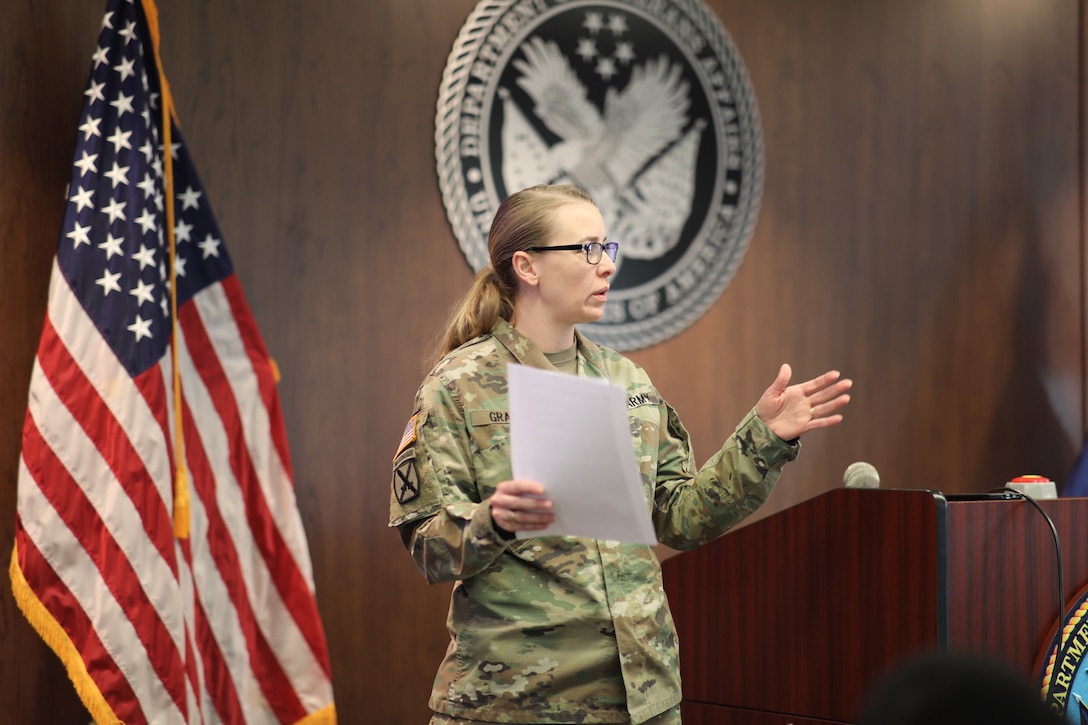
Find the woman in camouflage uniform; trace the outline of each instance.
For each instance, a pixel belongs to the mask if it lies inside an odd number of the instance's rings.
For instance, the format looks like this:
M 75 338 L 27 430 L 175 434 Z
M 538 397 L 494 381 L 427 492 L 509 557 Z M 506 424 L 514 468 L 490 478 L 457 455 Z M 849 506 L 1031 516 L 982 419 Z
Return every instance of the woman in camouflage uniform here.
M 685 551 L 718 537 L 764 503 L 785 463 L 796 458 L 801 433 L 839 423 L 851 382 L 832 372 L 791 387 L 788 364 L 721 448 L 701 469 L 695 465 L 686 429 L 641 368 L 622 355 L 588 341 L 575 327 L 601 318 L 618 245 L 607 241 L 602 216 L 588 195 L 571 186 L 541 186 L 515 193 L 499 207 L 489 234 L 490 261 L 452 316 L 438 362 L 419 388 L 413 413 L 395 457 L 390 519 L 428 582 L 455 582 L 448 620 L 451 642 L 436 677 L 430 701 L 435 723 L 679 723 L 681 694 L 677 639 L 663 589 L 660 565 L 651 546 L 556 536 L 515 539 L 515 533 L 544 530 L 555 518 L 541 484 L 511 478 L 506 371 L 508 362 L 606 379 L 627 389 L 633 445 L 658 541 Z

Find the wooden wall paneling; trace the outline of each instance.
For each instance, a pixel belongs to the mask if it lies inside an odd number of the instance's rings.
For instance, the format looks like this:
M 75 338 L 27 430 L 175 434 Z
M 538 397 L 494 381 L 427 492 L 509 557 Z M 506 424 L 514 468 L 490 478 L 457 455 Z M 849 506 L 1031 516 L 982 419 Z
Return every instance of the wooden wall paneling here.
M 766 183 L 760 220 L 745 260 L 719 302 L 677 338 L 635 353 L 691 430 L 699 457 L 708 457 L 788 360 L 801 378 L 835 366 L 856 379 L 856 394 L 843 427 L 810 435 L 764 515 L 834 486 L 852 460 L 873 461 L 889 484 L 907 487 L 989 487 L 1027 470 L 1062 478 L 1084 429 L 1082 200 L 1081 5 L 1063 0 L 884 0 L 867 4 L 839 0 L 710 0 L 748 66 L 760 105 L 766 144 Z M 364 4 L 338 0 L 316 6 L 285 2 L 159 2 L 164 64 L 176 98 L 181 126 L 268 347 L 284 374 L 280 389 L 342 722 L 423 723 L 432 676 L 444 649 L 447 587 L 427 587 L 386 522 L 390 459 L 407 417 L 430 339 L 471 276 L 445 219 L 434 170 L 433 111 L 446 54 L 475 3 L 399 0 Z M 0 166 L 2 385 L 0 552 L 10 550 L 20 430 L 84 83 L 103 5 L 19 0 L 0 27 L 3 162 Z M 0 587 L 0 675 L 0 702 L 15 702 L 25 721 L 72 721 L 72 704 L 59 667 L 15 610 L 8 587 Z
M 1081 280 L 1069 260 L 1079 258 L 1078 177 L 1071 150 L 1078 148 L 1076 62 L 1079 43 L 1076 8 L 1069 4 L 783 2 L 713 4 L 745 59 L 759 100 L 766 140 L 767 169 L 763 208 L 749 254 L 721 301 L 675 347 L 707 361 L 693 374 L 678 374 L 674 347 L 651 352 L 680 386 L 698 389 L 703 380 L 744 379 L 744 402 L 753 400 L 781 361 L 790 360 L 801 375 L 837 366 L 856 380 L 855 399 L 841 428 L 807 437 L 805 452 L 764 514 L 838 484 L 843 468 L 854 459 L 871 460 L 895 486 L 996 484 L 1023 470 L 1039 469 L 1061 479 L 1079 444 L 1076 393 L 1080 388 L 1080 322 L 1070 314 Z M 698 440 L 715 439 L 730 422 L 715 417 L 715 430 L 703 437 L 699 402 L 679 408 Z

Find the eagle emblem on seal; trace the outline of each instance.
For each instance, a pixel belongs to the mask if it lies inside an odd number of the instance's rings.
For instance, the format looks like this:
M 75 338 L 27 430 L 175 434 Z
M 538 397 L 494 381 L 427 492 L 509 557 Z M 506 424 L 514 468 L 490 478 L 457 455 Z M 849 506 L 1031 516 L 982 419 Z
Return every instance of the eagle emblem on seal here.
M 612 238 L 621 239 L 623 256 L 650 260 L 673 248 L 691 211 L 695 182 L 695 158 L 704 121 L 688 124 L 689 84 L 681 78 L 681 67 L 663 55 L 632 65 L 630 79 L 623 88 L 607 87 L 602 109 L 595 105 L 557 43 L 533 36 L 521 47 L 523 57 L 512 62 L 519 75 L 516 82 L 532 100 L 532 112 L 560 141 L 550 146 L 508 94 L 501 91 L 504 115 L 502 173 L 508 189 L 520 189 L 544 179 L 549 183 L 572 183 L 586 190 L 598 202 Z M 586 56 L 593 57 L 592 47 L 582 44 Z M 619 56 L 631 63 L 633 52 Z
M 610 239 L 620 242 L 617 270 L 601 320 L 581 327 L 590 338 L 621 351 L 649 346 L 677 334 L 701 315 L 720 295 L 739 266 L 755 226 L 762 189 L 762 139 L 754 94 L 739 56 L 718 19 L 698 0 L 481 0 L 465 24 L 449 56 L 436 112 L 436 154 L 439 183 L 452 229 L 470 266 L 477 271 L 488 263 L 487 233 L 497 205 L 513 191 L 541 183 L 571 183 L 587 190 L 600 208 Z

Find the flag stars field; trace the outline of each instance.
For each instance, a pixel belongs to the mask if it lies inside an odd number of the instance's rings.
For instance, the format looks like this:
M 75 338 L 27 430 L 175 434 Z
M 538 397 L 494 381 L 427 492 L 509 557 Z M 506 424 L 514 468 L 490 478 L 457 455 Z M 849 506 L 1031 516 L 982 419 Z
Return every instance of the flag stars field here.
M 126 166 L 122 167 L 114 160 L 111 170 L 102 174 L 106 177 L 111 180 L 114 190 L 120 185 L 128 185 L 128 172 L 130 167 Z
M 107 205 L 100 210 L 107 215 L 111 224 L 119 220 L 123 222 L 126 218 L 124 212 L 126 203 L 116 199 L 111 199 Z
M 98 83 L 92 82 L 84 93 L 92 104 L 97 101 L 105 101 L 105 97 L 103 90 L 105 87 L 105 82 Z
M 132 147 L 129 141 L 129 137 L 132 135 L 132 131 L 121 131 L 119 127 L 112 136 L 107 138 L 108 141 L 114 144 L 114 154 L 118 153 L 123 149 L 131 149 Z
M 182 210 L 197 209 L 199 208 L 199 199 L 202 193 L 202 192 L 194 190 L 191 186 L 185 192 L 177 196 L 177 199 L 182 202 Z
M 156 187 L 155 182 L 150 173 L 145 173 L 142 180 L 136 185 L 139 188 L 143 191 L 146 199 L 153 196 L 156 192 Z
M 117 282 L 121 275 L 121 272 L 111 273 L 107 269 L 100 278 L 95 282 L 103 288 L 103 297 L 108 296 L 111 291 L 121 292 L 120 287 Z
M 154 285 L 149 284 L 142 280 L 139 280 L 136 287 L 128 292 L 135 297 L 139 306 L 145 303 L 149 303 L 154 304 L 154 299 L 152 292 Z
M 81 176 L 85 176 L 89 173 L 97 173 L 96 160 L 99 154 L 88 154 L 84 149 L 81 159 L 75 162 L 74 166 L 80 170 Z M 95 131 L 95 135 L 98 135 L 97 129 L 98 121 L 96 118 L 94 125 Z
M 132 101 L 133 97 L 120 94 L 116 100 L 110 102 L 110 105 L 114 107 L 117 111 L 118 118 L 122 117 L 126 113 L 133 113 L 134 109 L 132 105 Z
M 73 248 L 77 248 L 82 244 L 90 245 L 90 240 L 88 234 L 90 230 L 90 226 L 83 226 L 76 222 L 72 230 L 65 235 L 73 241 Z
M 103 47 L 98 47 L 92 57 L 93 67 L 95 70 L 99 65 L 108 64 L 108 49 Z
M 116 255 L 123 255 L 121 246 L 123 241 L 123 237 L 115 237 L 112 233 L 108 233 L 106 240 L 97 246 L 105 252 L 107 261 Z
M 179 244 L 190 241 L 190 233 L 193 227 L 193 225 L 181 220 L 175 226 L 175 231 L 174 231 L 176 243 Z
M 143 234 L 157 230 L 157 222 L 154 214 L 150 209 L 145 209 L 142 215 L 135 220 L 141 226 Z
M 126 329 L 134 333 L 136 342 L 138 342 L 145 337 L 149 338 L 152 337 L 150 329 L 151 320 L 144 320 L 138 315 L 137 315 L 134 323 L 128 326 Z
M 101 119 L 97 118 L 88 118 L 84 123 L 79 126 L 79 130 L 84 132 L 85 136 L 85 141 L 90 139 L 93 136 L 100 136 L 101 134 L 99 127 Z
M 77 191 L 68 199 L 77 205 L 77 213 L 87 208 L 94 208 L 94 204 L 92 200 L 94 189 L 89 189 L 77 188 Z
M 120 76 L 120 80 L 123 82 L 126 78 L 135 76 L 135 71 L 132 69 L 135 63 L 135 59 L 123 58 L 115 68 Z M 127 101 L 131 101 L 131 97 L 127 97 L 123 94 L 119 94 L 119 100 L 124 99 Z M 129 110 L 132 110 L 130 105 Z
M 154 250 L 142 244 L 140 250 L 131 257 L 140 263 L 140 270 L 143 270 L 146 266 L 150 266 L 154 265 Z
M 214 239 L 210 234 L 198 245 L 203 253 L 203 260 L 213 256 L 218 257 L 219 253 L 218 248 L 220 244 L 220 240 Z

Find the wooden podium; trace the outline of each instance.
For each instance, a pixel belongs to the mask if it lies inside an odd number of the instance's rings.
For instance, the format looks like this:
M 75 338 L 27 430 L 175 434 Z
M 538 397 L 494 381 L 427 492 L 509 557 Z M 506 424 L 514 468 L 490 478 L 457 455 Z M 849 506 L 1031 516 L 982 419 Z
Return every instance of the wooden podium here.
M 836 489 L 735 531 L 699 549 L 673 557 L 663 563 L 665 587 L 679 632 L 684 690 L 684 725 L 806 725 L 853 722 L 870 687 L 888 668 L 913 655 L 938 649 L 993 658 L 1034 679 L 1037 660 L 1048 644 L 1065 603 L 1060 605 L 1056 547 L 1048 521 L 1027 500 L 947 495 L 926 490 Z M 1064 558 L 1065 599 L 1069 602 L 1088 580 L 1088 497 L 1038 502 L 1056 526 Z

